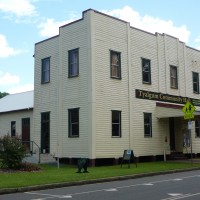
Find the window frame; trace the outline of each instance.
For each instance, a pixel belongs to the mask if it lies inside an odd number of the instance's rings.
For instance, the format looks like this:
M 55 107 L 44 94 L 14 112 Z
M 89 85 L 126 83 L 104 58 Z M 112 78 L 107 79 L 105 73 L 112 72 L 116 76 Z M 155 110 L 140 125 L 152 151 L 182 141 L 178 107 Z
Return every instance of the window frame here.
M 120 138 L 122 137 L 121 128 L 122 127 L 121 120 L 121 111 L 117 110 L 111 110 L 111 126 L 112 138 Z M 114 122 L 113 119 L 114 121 L 114 114 L 117 114 L 118 116 L 118 122 Z M 117 128 L 118 134 L 114 134 L 116 133 L 114 132 L 117 124 L 118 127 Z
M 71 78 L 79 76 L 79 48 L 77 48 L 75 49 L 69 50 L 68 53 L 68 77 Z M 76 62 L 71 62 L 75 60 L 72 60 L 72 55 L 75 54 L 76 54 L 76 58 L 77 58 Z M 74 70 L 76 64 L 77 68 L 76 70 Z M 75 73 L 73 72 L 75 71 Z
M 195 120 L 195 136 L 196 138 L 200 138 L 200 120 Z M 198 122 L 198 126 L 197 124 Z
M 147 138 L 149 137 L 150 139 L 152 136 L 152 113 L 148 113 L 144 112 L 143 114 L 144 120 L 144 137 Z M 147 134 L 146 132 L 147 128 L 149 129 L 150 133 Z M 147 117 L 149 122 L 150 123 L 146 123 L 145 121 Z M 149 125 L 150 128 L 148 128 Z
M 116 79 L 121 79 L 121 52 L 117 52 L 117 51 L 110 50 L 110 77 Z M 112 62 L 113 58 L 112 60 L 114 54 L 117 55 L 118 60 L 118 64 L 113 64 Z M 114 72 L 114 66 L 117 70 L 117 74 L 115 77 Z
M 198 94 L 199 94 L 199 73 L 195 72 L 192 72 L 192 77 L 193 89 L 193 93 Z M 197 82 L 195 81 L 194 80 L 195 77 L 193 76 L 197 76 L 196 79 L 197 77 Z M 196 85 L 197 90 L 195 90 L 195 83 Z
M 173 89 L 178 89 L 178 67 L 176 66 L 170 65 L 170 87 Z M 172 70 L 175 70 L 175 74 L 176 72 L 175 76 L 173 75 L 172 75 Z M 171 84 L 174 82 L 175 82 L 175 85 Z
M 43 59 L 42 58 L 41 63 L 42 67 L 41 68 L 41 83 L 44 84 L 51 82 L 50 81 L 50 57 L 47 57 Z M 49 62 L 48 69 L 44 69 L 45 67 L 44 63 L 48 61 Z
M 11 137 L 15 137 L 16 135 L 16 121 L 11 121 Z M 14 132 L 13 133 L 13 131 L 14 131 Z
M 40 143 L 41 145 L 41 150 L 42 154 L 44 149 L 45 149 L 45 153 L 50 153 L 50 142 L 51 138 L 50 140 L 51 134 L 51 114 L 50 116 L 51 112 L 49 111 L 45 112 L 41 112 L 41 131 L 40 135 L 41 139 Z
M 79 112 L 80 108 L 70 108 L 72 109 L 68 109 L 68 137 L 71 138 L 79 137 L 80 132 L 79 117 Z M 72 122 L 72 114 L 77 114 L 77 118 L 79 118 L 74 122 Z M 78 132 L 79 133 L 75 133 L 75 134 L 72 132 L 74 128 L 71 127 L 74 126 L 74 125 L 78 126 L 74 129 L 76 130 L 77 128 Z M 73 113 L 73 112 L 77 112 L 78 113 Z
M 151 84 L 151 60 L 150 59 L 142 58 L 141 58 L 142 72 L 142 82 L 145 84 Z M 147 63 L 148 61 L 149 66 L 148 67 L 148 71 L 146 72 L 145 70 L 144 72 L 145 62 Z M 144 80 L 145 76 L 145 74 L 147 74 L 148 80 L 149 81 Z

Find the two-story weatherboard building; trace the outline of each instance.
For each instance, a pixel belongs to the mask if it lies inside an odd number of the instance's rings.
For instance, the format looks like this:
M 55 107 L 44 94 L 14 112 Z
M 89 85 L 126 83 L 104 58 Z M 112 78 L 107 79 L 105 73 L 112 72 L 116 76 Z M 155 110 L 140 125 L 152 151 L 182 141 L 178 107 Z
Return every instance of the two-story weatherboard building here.
M 176 38 L 163 34 L 153 34 L 131 27 L 129 23 L 90 9 L 83 12 L 83 18 L 59 28 L 59 35 L 35 44 L 35 83 L 34 106 L 34 139 L 46 153 L 50 152 L 61 158 L 71 158 L 86 157 L 93 161 L 103 158 L 113 158 L 117 159 L 122 156 L 124 149 L 132 149 L 137 157 L 163 155 L 164 150 L 168 152 L 173 151 L 184 152 L 191 151 L 183 146 L 184 136 L 187 132 L 187 121 L 183 117 L 182 108 L 189 97 L 195 105 L 196 110 L 200 109 L 199 90 L 200 52 L 187 46 Z M 199 112 L 195 112 L 195 122 L 192 130 L 193 152 L 196 154 L 200 153 L 200 137 L 198 117 Z
M 191 131 L 192 139 L 192 153 L 197 156 L 200 152 L 200 105 L 199 84 L 200 62 L 200 51 L 187 46 L 177 38 L 164 34 L 152 34 L 130 26 L 128 22 L 107 15 L 94 10 L 90 9 L 83 12 L 82 18 L 59 28 L 59 35 L 35 44 L 34 61 L 35 72 L 34 77 L 34 96 L 33 129 L 31 139 L 41 146 L 42 153 L 48 153 L 60 158 L 67 158 L 70 162 L 74 158 L 87 157 L 93 166 L 103 159 L 112 159 L 117 160 L 121 158 L 125 149 L 132 149 L 136 157 L 140 158 L 149 157 L 156 158 L 175 151 L 177 152 L 190 153 L 188 122 L 184 119 L 182 109 L 189 98 L 196 109 Z

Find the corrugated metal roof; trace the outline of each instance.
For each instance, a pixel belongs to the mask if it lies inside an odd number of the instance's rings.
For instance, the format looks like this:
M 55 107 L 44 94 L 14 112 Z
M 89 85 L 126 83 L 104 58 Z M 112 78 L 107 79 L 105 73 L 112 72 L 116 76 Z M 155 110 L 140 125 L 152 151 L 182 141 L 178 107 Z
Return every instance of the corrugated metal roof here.
M 13 94 L 8 95 L 0 99 L 0 113 L 3 112 L 8 112 L 21 110 L 28 109 L 32 109 L 34 105 L 34 91 L 30 91 L 26 92 Z

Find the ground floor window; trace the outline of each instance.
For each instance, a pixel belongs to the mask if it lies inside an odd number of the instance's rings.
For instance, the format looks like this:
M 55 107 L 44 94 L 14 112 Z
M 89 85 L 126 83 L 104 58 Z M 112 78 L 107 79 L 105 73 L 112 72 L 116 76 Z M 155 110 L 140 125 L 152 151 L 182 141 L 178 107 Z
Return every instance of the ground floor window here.
M 73 109 L 69 109 L 68 112 L 68 119 L 69 135 L 68 133 L 69 137 L 79 137 L 79 108 L 75 108 Z
M 112 137 L 121 137 L 121 111 L 112 110 Z
M 195 123 L 195 135 L 196 137 L 200 137 L 200 120 L 196 120 Z
M 150 113 L 144 113 L 144 137 L 152 137 L 152 114 Z
M 12 137 L 16 136 L 16 121 L 11 121 L 11 135 Z

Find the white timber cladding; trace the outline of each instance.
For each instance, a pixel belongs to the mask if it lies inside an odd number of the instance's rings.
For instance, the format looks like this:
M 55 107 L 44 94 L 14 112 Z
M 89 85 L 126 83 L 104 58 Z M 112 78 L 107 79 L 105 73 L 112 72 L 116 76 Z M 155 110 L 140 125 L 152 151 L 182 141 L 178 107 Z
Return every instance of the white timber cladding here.
M 7 134 L 11 136 L 11 121 L 15 121 L 16 123 L 16 136 L 17 134 L 20 138 L 22 134 L 22 119 L 26 118 L 30 118 L 30 133 L 31 139 L 30 137 L 31 142 L 33 140 L 32 135 L 33 137 L 33 112 L 32 110 L 26 111 L 18 111 L 14 112 L 0 113 L 0 137 L 5 135 Z
M 62 155 L 65 157 L 88 157 L 89 153 L 89 147 L 93 144 L 89 143 L 90 126 L 89 117 L 89 106 L 92 106 L 88 100 L 88 80 L 90 72 L 89 64 L 88 59 L 90 51 L 88 49 L 88 22 L 86 12 L 83 19 L 76 22 L 60 28 L 60 33 L 59 37 L 60 43 L 60 58 L 60 64 L 59 68 L 62 72 L 60 74 L 61 78 L 59 79 L 61 92 L 60 95 L 60 109 L 59 116 L 60 114 L 62 124 L 61 124 L 60 128 L 62 136 Z M 68 109 L 72 108 L 79 108 L 79 138 L 68 138 Z M 79 76 L 71 78 L 68 78 L 68 51 L 77 48 L 79 49 Z
M 58 123 L 57 119 L 58 99 L 59 101 L 58 92 L 58 82 L 59 76 L 58 78 L 59 58 L 59 37 L 54 37 L 39 43 L 35 44 L 35 69 L 34 74 L 35 72 L 34 79 L 34 115 L 33 113 L 34 119 L 34 140 L 40 147 L 41 143 L 41 113 L 46 112 L 50 112 L 50 149 L 52 154 L 57 154 L 57 135 L 58 131 L 57 123 Z M 50 83 L 41 84 L 42 59 L 46 58 L 50 56 Z
M 162 116 L 162 109 L 160 115 L 163 117 L 159 119 L 156 107 L 156 101 L 136 98 L 135 89 L 153 92 L 199 99 L 199 94 L 193 94 L 193 87 L 192 72 L 196 72 L 200 74 L 200 52 L 187 46 L 176 38 L 160 33 L 153 34 L 131 27 L 129 23 L 92 10 L 88 10 L 83 13 L 83 18 L 60 28 L 57 36 L 36 44 L 35 49 L 35 80 L 34 115 L 34 138 L 36 143 L 40 144 L 41 126 L 41 112 L 50 112 L 50 152 L 59 157 L 87 157 L 91 159 L 100 158 L 117 158 L 122 157 L 124 149 L 133 149 L 136 156 L 149 156 L 162 155 L 164 151 L 170 154 L 170 142 L 169 117 Z M 170 108 L 166 111 L 175 118 L 175 147 L 177 151 L 185 151 L 182 145 L 183 135 L 186 131 L 187 123 L 183 118 L 174 114 L 175 111 Z M 79 138 L 68 138 L 68 109 L 79 108 Z M 71 78 L 68 77 L 68 50 L 79 49 L 79 76 Z M 110 75 L 110 51 L 115 51 L 120 53 L 121 59 L 121 79 L 113 79 Z M 112 110 L 116 110 L 121 111 L 121 137 L 112 137 Z M 50 82 L 46 84 L 41 84 L 41 59 L 50 57 Z M 142 58 L 150 60 L 151 66 L 151 84 L 145 84 L 142 81 Z M 144 113 L 152 113 L 152 137 L 144 137 Z M 178 89 L 172 89 L 170 85 L 170 65 L 176 66 L 178 74 Z M 193 149 L 195 153 L 200 153 L 200 138 L 195 138 L 195 129 L 193 125 L 192 133 L 193 145 Z
M 129 62 L 128 57 L 128 40 L 127 23 L 96 13 L 94 18 L 95 34 L 95 70 L 96 74 L 95 76 L 96 84 L 95 82 L 96 104 L 96 158 L 102 158 L 109 157 L 116 158 L 122 156 L 124 149 L 130 149 L 129 142 L 129 101 L 128 84 L 129 70 L 128 66 Z M 122 79 L 116 79 L 110 78 L 110 51 L 116 51 L 121 53 L 121 75 Z M 121 111 L 122 126 L 121 129 L 121 137 L 117 138 L 112 138 L 111 111 L 116 110 Z

